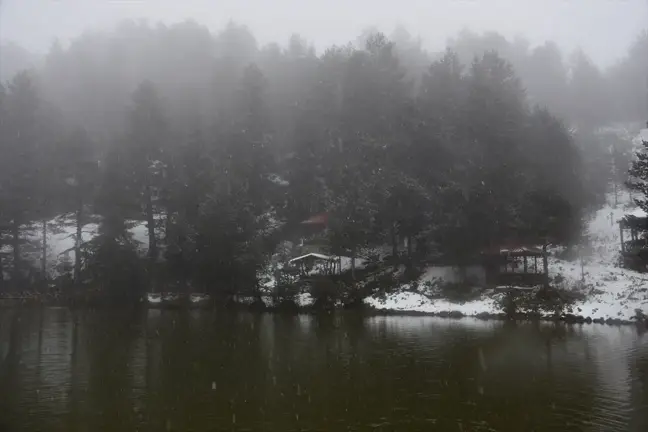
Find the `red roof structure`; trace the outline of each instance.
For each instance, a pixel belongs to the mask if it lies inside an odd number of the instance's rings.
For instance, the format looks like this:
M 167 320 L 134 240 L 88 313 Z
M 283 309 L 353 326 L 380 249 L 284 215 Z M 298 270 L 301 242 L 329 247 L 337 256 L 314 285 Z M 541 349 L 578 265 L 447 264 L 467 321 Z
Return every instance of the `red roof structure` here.
M 301 224 L 312 225 L 328 225 L 328 214 L 326 213 L 322 213 L 311 216 L 310 218 L 309 218 L 301 222 Z
M 495 247 L 485 250 L 484 253 L 488 255 L 502 255 L 525 256 L 523 255 L 532 256 L 542 256 L 544 253 L 542 249 L 537 247 L 524 246 L 518 245 L 508 244 L 510 245 L 503 245 L 499 247 Z
M 494 244 L 482 251 L 482 254 L 489 255 L 493 255 L 532 256 L 541 256 L 547 253 L 544 247 L 555 243 L 554 239 L 548 237 L 544 238 L 537 237 L 529 240 L 511 239 L 498 244 Z

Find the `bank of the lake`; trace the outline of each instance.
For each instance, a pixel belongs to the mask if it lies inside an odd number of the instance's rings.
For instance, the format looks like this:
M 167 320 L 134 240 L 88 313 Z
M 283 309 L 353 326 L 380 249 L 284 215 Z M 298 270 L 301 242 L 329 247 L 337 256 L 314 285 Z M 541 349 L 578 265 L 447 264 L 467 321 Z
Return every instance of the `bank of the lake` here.
M 576 299 L 568 310 L 563 313 L 579 320 L 591 319 L 598 322 L 633 323 L 638 314 L 648 315 L 648 274 L 619 267 L 620 236 L 617 222 L 624 214 L 637 209 L 627 193 L 621 193 L 618 199 L 619 205 L 608 204 L 595 213 L 589 221 L 587 231 L 589 246 L 580 250 L 569 259 L 561 248 L 552 248 L 549 260 L 549 273 L 553 287 L 569 294 Z M 451 313 L 467 316 L 495 316 L 502 312 L 501 302 L 497 292 L 490 290 L 477 289 L 477 294 L 467 301 L 459 302 L 440 297 L 438 292 L 424 288 L 440 281 L 440 270 L 432 267 L 425 272 L 415 287 L 408 285 L 392 291 L 387 295 L 368 298 L 365 302 L 373 308 L 395 312 L 411 312 L 447 315 Z M 610 196 L 609 203 L 614 202 Z
M 589 247 L 568 258 L 561 248 L 550 248 L 549 271 L 552 287 L 568 294 L 576 300 L 560 313 L 528 313 L 524 310 L 517 311 L 513 317 L 522 320 L 562 320 L 575 323 L 590 322 L 613 324 L 637 324 L 637 319 L 648 314 L 648 275 L 619 267 L 620 238 L 617 222 L 624 214 L 637 209 L 627 193 L 622 193 L 617 198 L 619 205 L 613 205 L 614 198 L 609 197 L 609 204 L 597 211 L 588 222 Z M 477 317 L 483 319 L 503 319 L 502 293 L 495 290 L 475 287 L 475 294 L 464 300 L 451 299 L 436 288 L 448 281 L 446 276 L 452 268 L 431 266 L 424 270 L 420 278 L 412 283 L 396 286 L 389 286 L 378 295 L 367 296 L 363 301 L 370 313 L 381 314 L 425 315 L 445 317 Z M 276 281 L 271 277 L 265 277 L 265 282 L 262 286 L 261 304 L 255 304 L 255 309 L 261 308 L 270 311 L 319 312 L 314 306 L 316 299 L 308 292 L 300 292 L 288 301 L 293 304 L 286 308 L 276 296 Z M 30 295 L 26 302 L 49 303 L 68 305 L 70 301 L 43 296 Z M 244 304 L 254 303 L 254 298 L 240 298 L 238 302 Z M 98 298 L 93 301 L 97 304 L 105 303 L 107 299 Z M 343 302 L 339 301 L 333 307 L 344 308 Z M 137 298 L 130 302 L 144 302 L 145 298 Z M 351 264 L 345 261 L 345 269 Z

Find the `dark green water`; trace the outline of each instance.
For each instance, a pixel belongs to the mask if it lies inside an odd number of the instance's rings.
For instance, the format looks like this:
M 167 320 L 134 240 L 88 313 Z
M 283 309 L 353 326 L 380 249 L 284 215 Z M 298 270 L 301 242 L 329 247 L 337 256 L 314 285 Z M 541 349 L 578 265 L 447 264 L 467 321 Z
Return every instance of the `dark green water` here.
M 629 327 L 541 325 L 528 324 L 513 326 L 498 322 L 458 321 L 419 317 L 300 316 L 296 317 L 242 314 L 216 314 L 210 311 L 74 312 L 55 308 L 47 309 L 0 310 L 0 418 L 7 431 L 489 431 L 648 431 L 648 337 Z

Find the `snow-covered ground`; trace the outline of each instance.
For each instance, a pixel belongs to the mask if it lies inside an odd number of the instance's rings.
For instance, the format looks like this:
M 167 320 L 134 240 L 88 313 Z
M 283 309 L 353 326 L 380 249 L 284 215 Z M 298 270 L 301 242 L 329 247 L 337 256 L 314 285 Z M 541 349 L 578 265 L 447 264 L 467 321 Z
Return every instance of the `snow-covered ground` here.
M 382 309 L 407 312 L 411 311 L 416 312 L 435 313 L 457 311 L 465 315 L 470 316 L 485 312 L 492 313 L 498 313 L 499 311 L 494 305 L 494 299 L 485 296 L 478 300 L 462 303 L 454 303 L 443 299 L 432 300 L 421 294 L 413 292 L 402 292 L 387 295 L 385 299 L 371 298 L 365 299 L 365 303 L 377 309 Z
M 564 279 L 563 286 L 568 287 L 578 286 L 587 296 L 587 300 L 577 303 L 574 307 L 574 313 L 585 317 L 630 320 L 638 308 L 648 313 L 648 275 L 620 268 L 616 265 L 620 248 L 619 228 L 617 222 L 624 214 L 633 210 L 628 193 L 620 195 L 619 206 L 607 205 L 597 212 L 588 225 L 591 247 L 583 255 L 583 266 L 581 270 L 581 260 L 567 261 L 551 257 L 549 261 L 550 277 L 561 275 Z M 475 315 L 481 313 L 495 313 L 502 312 L 496 305 L 491 293 L 484 294 L 479 300 L 462 303 L 454 303 L 447 300 L 433 300 L 416 292 L 400 292 L 388 295 L 385 299 L 373 298 L 366 299 L 366 303 L 378 309 L 434 313 L 456 311 L 461 312 L 465 315 Z M 421 285 L 438 277 L 439 271 L 430 268 L 421 279 Z
M 608 204 L 594 214 L 588 225 L 590 247 L 582 252 L 582 260 L 567 261 L 551 257 L 549 261 L 549 269 L 551 278 L 560 275 L 564 278 L 563 286 L 568 287 L 576 287 L 587 295 L 587 299 L 574 305 L 574 313 L 584 317 L 629 320 L 634 317 L 638 308 L 648 314 L 648 275 L 621 268 L 617 264 L 620 248 L 620 235 L 617 221 L 625 214 L 633 213 L 639 216 L 645 213 L 636 207 L 627 191 L 622 191 L 617 198 L 618 205 L 614 205 L 615 200 L 613 194 L 608 197 Z M 502 311 L 496 306 L 492 293 L 486 293 L 478 300 L 462 303 L 454 303 L 447 300 L 433 300 L 420 293 L 404 291 L 387 295 L 385 299 L 373 298 L 365 299 L 366 303 L 378 309 L 434 313 L 456 311 L 461 312 L 465 315 L 475 315 L 481 313 L 498 313 Z M 426 282 L 433 282 L 443 270 L 431 267 L 420 280 L 422 286 Z M 643 140 L 648 141 L 648 129 L 642 129 L 639 135 L 632 139 L 633 146 L 638 150 Z

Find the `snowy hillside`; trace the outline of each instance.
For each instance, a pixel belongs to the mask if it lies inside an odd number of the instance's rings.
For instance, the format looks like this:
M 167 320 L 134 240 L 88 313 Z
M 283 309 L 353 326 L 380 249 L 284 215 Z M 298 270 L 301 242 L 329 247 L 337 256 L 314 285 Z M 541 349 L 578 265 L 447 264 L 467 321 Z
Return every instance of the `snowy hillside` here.
M 617 221 L 625 214 L 632 213 L 638 216 L 646 214 L 636 207 L 627 191 L 618 195 L 618 205 L 614 207 L 614 196 L 609 196 L 606 205 L 594 214 L 588 225 L 590 248 L 582 253 L 583 257 L 574 261 L 566 261 L 552 257 L 549 261 L 550 277 L 563 276 L 563 287 L 576 287 L 587 295 L 588 299 L 575 305 L 574 313 L 585 317 L 630 320 L 638 308 L 648 313 L 648 275 L 617 267 L 620 248 L 620 235 Z M 492 293 L 486 294 L 479 300 L 461 304 L 453 303 L 443 300 L 431 300 L 421 294 L 409 292 L 395 293 L 382 300 L 372 298 L 365 301 L 370 305 L 380 309 L 437 313 L 441 312 L 458 311 L 466 315 L 475 315 L 479 313 L 497 313 L 501 311 L 495 306 Z M 648 141 L 648 129 L 643 129 L 639 135 L 631 141 L 637 149 L 643 140 Z
M 588 296 L 588 300 L 578 306 L 577 314 L 587 317 L 619 318 L 627 320 L 635 315 L 635 309 L 641 309 L 648 312 L 648 275 L 617 267 L 620 247 L 620 234 L 617 222 L 625 213 L 634 213 L 638 215 L 644 213 L 639 209 L 633 208 L 628 195 L 624 194 L 621 204 L 616 208 L 609 204 L 597 212 L 589 224 L 589 232 L 591 248 L 584 256 L 584 265 L 582 273 L 580 260 L 575 262 L 563 261 L 554 259 L 550 260 L 550 272 L 554 275 L 560 274 L 573 284 L 580 281 L 583 273 Z
M 587 294 L 588 299 L 575 305 L 574 313 L 586 317 L 630 320 L 635 314 L 635 309 L 648 310 L 648 275 L 620 268 L 616 265 L 620 248 L 619 230 L 617 222 L 624 213 L 638 210 L 632 208 L 628 194 L 624 193 L 620 200 L 623 203 L 616 207 L 607 205 L 597 212 L 588 225 L 591 247 L 584 253 L 582 270 L 580 258 L 574 261 L 565 261 L 552 257 L 549 261 L 550 277 L 560 276 L 564 277 L 563 287 L 575 287 Z M 437 313 L 441 312 L 458 311 L 466 315 L 475 315 L 481 313 L 496 313 L 501 312 L 495 305 L 490 292 L 478 300 L 461 304 L 450 302 L 446 300 L 431 300 L 421 294 L 409 292 L 402 292 L 388 296 L 384 301 L 372 298 L 367 299 L 367 303 L 379 309 L 383 309 Z

